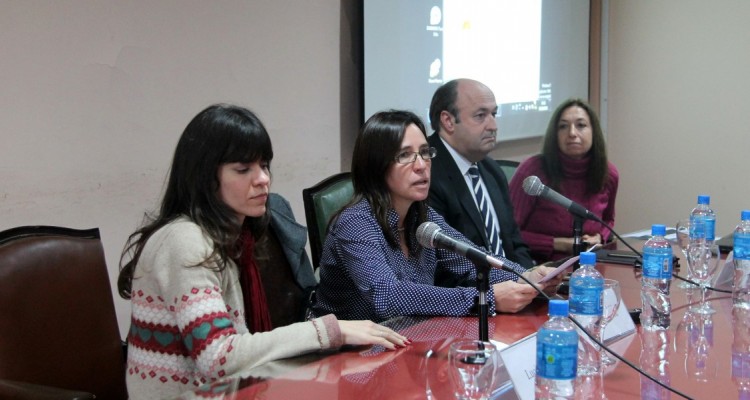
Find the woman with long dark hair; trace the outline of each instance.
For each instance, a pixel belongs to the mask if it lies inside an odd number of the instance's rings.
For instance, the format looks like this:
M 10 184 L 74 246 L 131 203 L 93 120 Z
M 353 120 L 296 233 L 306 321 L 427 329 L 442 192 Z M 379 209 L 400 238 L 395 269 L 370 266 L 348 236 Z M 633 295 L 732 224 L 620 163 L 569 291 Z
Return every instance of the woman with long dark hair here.
M 429 207 L 426 200 L 429 192 L 431 159 L 439 155 L 427 143 L 424 125 L 415 113 L 394 110 L 377 113 L 367 120 L 355 144 L 352 165 L 354 199 L 332 219 L 325 242 L 320 267 L 320 284 L 313 310 L 318 315 L 334 314 L 340 318 L 370 319 L 380 321 L 403 315 L 441 315 L 464 316 L 475 310 L 477 291 L 475 287 L 435 287 L 435 275 L 441 274 L 441 282 L 470 282 L 476 280 L 475 267 L 464 257 L 447 250 L 420 247 L 416 237 L 417 227 L 425 221 L 436 223 L 445 234 L 469 243 L 465 237 L 445 223 L 444 219 Z M 501 311 L 515 312 L 527 305 L 537 294 L 531 285 L 516 283 L 517 275 L 493 268 L 489 278 L 491 286 L 488 296 L 490 312 Z M 511 261 L 503 259 L 506 265 L 536 282 L 550 270 L 546 267 L 539 267 L 529 271 Z M 554 289 L 560 280 L 551 279 L 541 287 Z
M 255 258 L 256 244 L 265 232 L 269 218 L 270 165 L 273 155 L 270 138 L 260 120 L 250 110 L 230 105 L 214 105 L 203 110 L 189 123 L 177 144 L 166 188 L 159 211 L 147 218 L 146 224 L 130 236 L 122 256 L 118 288 L 122 297 L 132 300 L 132 318 L 129 336 L 127 385 L 131 398 L 160 398 L 173 397 L 202 384 L 269 361 L 308 352 L 339 347 L 343 344 L 379 344 L 391 349 L 408 344 L 406 338 L 383 326 L 367 321 L 343 321 L 331 316 L 273 329 Z
M 523 181 L 529 176 L 535 175 L 546 185 L 570 199 L 582 205 L 609 225 L 614 226 L 615 202 L 620 175 L 614 165 L 608 161 L 604 136 L 597 115 L 588 103 L 580 99 L 568 99 L 558 107 L 551 118 L 544 139 L 542 153 L 525 160 L 515 172 L 509 185 L 514 209 L 514 215 L 524 241 L 529 245 L 533 257 L 539 262 L 559 259 L 571 254 L 573 250 L 573 218 L 569 212 L 555 204 L 526 194 L 523 189 Z M 583 240 L 590 245 L 607 242 L 611 234 L 610 230 L 595 221 L 585 221 L 583 225 Z

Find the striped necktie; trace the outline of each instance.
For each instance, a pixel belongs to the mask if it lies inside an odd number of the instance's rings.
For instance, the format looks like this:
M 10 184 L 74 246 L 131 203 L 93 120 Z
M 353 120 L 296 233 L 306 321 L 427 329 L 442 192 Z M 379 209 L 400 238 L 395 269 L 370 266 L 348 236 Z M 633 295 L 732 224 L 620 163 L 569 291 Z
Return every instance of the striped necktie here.
M 478 169 L 476 165 L 473 165 L 469 168 L 468 173 L 472 182 L 472 190 L 479 208 L 485 227 L 486 233 L 489 240 L 489 251 L 494 254 L 499 255 L 504 255 L 499 234 L 499 227 L 493 218 L 489 208 L 490 206 L 490 199 L 483 189 L 480 183 L 480 178 Z

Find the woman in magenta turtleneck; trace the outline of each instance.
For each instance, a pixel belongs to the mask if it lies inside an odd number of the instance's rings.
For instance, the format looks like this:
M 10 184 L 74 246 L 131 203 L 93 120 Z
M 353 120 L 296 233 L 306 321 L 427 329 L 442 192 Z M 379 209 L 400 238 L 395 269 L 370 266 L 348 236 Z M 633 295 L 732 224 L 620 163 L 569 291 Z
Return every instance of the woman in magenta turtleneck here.
M 531 157 L 520 164 L 509 184 L 515 219 L 521 231 L 522 238 L 530 247 L 532 256 L 538 262 L 560 259 L 571 254 L 573 245 L 573 217 L 567 210 L 540 197 L 534 197 L 526 194 L 522 187 L 523 180 L 529 176 L 536 175 L 543 183 L 602 218 L 610 226 L 614 226 L 615 206 L 619 177 L 617 169 L 607 159 L 605 142 L 598 117 L 587 103 L 579 99 L 569 99 L 562 103 L 553 114 L 545 135 L 542 154 Z M 610 241 L 611 231 L 595 221 L 585 221 L 583 227 L 583 240 L 591 245 Z

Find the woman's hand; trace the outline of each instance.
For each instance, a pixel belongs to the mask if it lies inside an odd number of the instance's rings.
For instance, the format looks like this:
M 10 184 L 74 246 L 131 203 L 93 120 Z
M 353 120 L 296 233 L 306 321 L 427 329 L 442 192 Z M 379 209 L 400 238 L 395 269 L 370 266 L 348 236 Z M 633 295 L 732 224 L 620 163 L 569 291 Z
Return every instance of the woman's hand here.
M 404 347 L 411 343 L 407 338 L 384 326 L 368 320 L 350 321 L 342 320 L 338 320 L 340 330 L 343 337 L 344 344 L 355 345 L 366 345 L 375 344 L 384 346 L 386 348 L 393 350 L 397 347 Z
M 570 237 L 555 237 L 553 240 L 553 247 L 555 251 L 571 254 L 573 253 L 573 248 L 574 238 Z M 596 234 L 590 235 L 586 234 L 582 235 L 582 240 L 588 247 L 592 246 L 596 244 L 602 244 L 602 236 L 598 233 L 594 233 Z
M 553 247 L 555 251 L 564 253 L 568 254 L 572 254 L 573 250 L 573 237 L 555 237 L 553 240 Z
M 598 233 L 591 235 L 584 234 L 582 237 L 582 240 L 587 243 L 588 243 L 589 246 L 592 246 L 596 244 L 603 244 L 602 241 L 602 236 Z

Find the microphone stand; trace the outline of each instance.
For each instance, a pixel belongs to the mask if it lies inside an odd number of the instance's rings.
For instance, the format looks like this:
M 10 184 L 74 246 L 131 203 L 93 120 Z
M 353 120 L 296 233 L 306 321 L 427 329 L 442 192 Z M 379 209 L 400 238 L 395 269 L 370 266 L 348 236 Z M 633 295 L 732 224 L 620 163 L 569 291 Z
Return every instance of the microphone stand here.
M 577 256 L 585 250 L 585 246 L 583 242 L 582 236 L 583 228 L 583 218 L 578 215 L 573 215 L 573 255 Z M 577 262 L 575 263 L 574 270 L 579 268 L 580 264 Z
M 476 285 L 478 292 L 478 307 L 479 329 L 479 340 L 483 342 L 489 341 L 488 329 L 489 306 L 487 300 L 487 296 L 489 289 L 489 277 L 491 268 L 486 256 L 480 252 L 472 252 L 465 255 L 475 266 L 477 270 L 476 275 Z
M 489 306 L 487 300 L 487 296 L 489 289 L 489 276 L 490 266 L 485 260 L 482 266 L 476 264 L 477 270 L 477 287 L 479 299 L 478 301 L 479 335 L 479 340 L 485 342 L 489 341 L 488 334 L 488 328 Z

